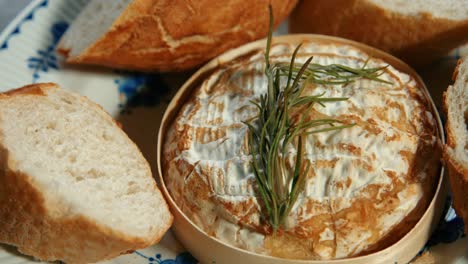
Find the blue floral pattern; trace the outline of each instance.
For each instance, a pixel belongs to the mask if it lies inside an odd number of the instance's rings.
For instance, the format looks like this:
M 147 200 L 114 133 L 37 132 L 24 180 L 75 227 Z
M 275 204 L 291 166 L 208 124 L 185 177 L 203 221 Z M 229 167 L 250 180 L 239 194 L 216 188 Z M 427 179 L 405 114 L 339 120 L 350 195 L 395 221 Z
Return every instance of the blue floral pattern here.
M 440 221 L 436 229 L 421 251 L 419 252 L 418 256 L 427 251 L 432 247 L 438 244 L 443 243 L 450 243 L 455 241 L 465 236 L 464 233 L 464 225 L 463 221 L 460 217 L 456 215 L 455 211 L 452 206 L 452 198 L 448 197 L 445 202 L 444 217 Z
M 153 74 L 135 73 L 118 71 L 118 73 L 124 76 L 114 81 L 117 85 L 121 97 L 119 106 L 122 110 L 121 113 L 127 113 L 131 112 L 131 108 L 142 106 L 149 107 L 159 105 L 162 101 L 167 102 L 171 99 L 167 96 L 170 90 L 169 85 L 165 83 L 161 75 L 162 74 Z
M 148 107 L 158 105 L 164 97 L 167 102 L 171 99 L 166 96 L 170 88 L 163 80 L 161 74 L 149 74 L 132 72 L 118 71 L 114 71 L 122 77 L 114 80 L 119 91 L 121 103 L 119 105 L 122 113 L 130 113 L 132 108 L 139 106 L 144 106 Z M 61 21 L 53 24 L 50 31 L 52 35 L 52 41 L 47 48 L 38 50 L 35 55 L 28 58 L 27 61 L 28 68 L 32 71 L 32 83 L 38 82 L 41 73 L 46 73 L 52 69 L 57 71 L 60 67 L 55 49 L 60 39 L 70 25 L 66 22 Z
M 435 231 L 427 243 L 425 248 L 431 247 L 436 245 L 440 243 L 449 243 L 453 242 L 462 237 L 464 237 L 464 224 L 463 219 L 456 215 L 455 211 L 451 205 L 453 200 L 449 196 L 446 201 L 445 208 L 444 212 L 445 212 L 444 216 L 440 221 Z
M 53 37 L 53 41 L 47 48 L 43 50 L 39 50 L 36 52 L 36 56 L 32 56 L 27 60 L 28 68 L 33 71 L 32 80 L 34 84 L 40 77 L 40 73 L 43 72 L 45 73 L 49 71 L 49 69 L 53 69 L 58 70 L 59 67 L 57 61 L 57 56 L 55 53 L 55 48 L 59 41 L 61 37 L 64 33 L 68 27 L 68 23 L 64 22 L 58 22 L 54 23 L 51 29 L 51 33 Z
M 174 259 L 163 259 L 161 254 L 157 254 L 153 257 L 151 256 L 147 256 L 144 254 L 140 252 L 136 251 L 135 254 L 148 260 L 148 264 L 197 264 L 198 262 L 190 253 L 186 252 L 181 253 Z
M 163 74 L 148 74 L 116 71 L 121 76 L 114 80 L 121 97 L 120 106 L 123 112 L 130 112 L 132 108 L 140 106 L 149 107 L 158 105 L 161 103 L 167 103 L 170 99 L 172 85 L 165 82 Z M 48 45 L 38 50 L 26 60 L 28 68 L 32 71 L 32 81 L 37 82 L 40 78 L 42 74 L 46 74 L 52 70 L 59 70 L 60 66 L 58 60 L 55 49 L 61 37 L 68 27 L 68 22 L 58 21 L 52 25 L 50 32 L 52 39 Z M 446 212 L 445 216 L 440 222 L 436 230 L 421 252 L 435 245 L 442 243 L 450 243 L 464 236 L 463 231 L 464 226 L 461 218 L 457 217 L 451 205 L 450 197 L 446 202 Z M 22 26 L 28 21 L 32 21 L 37 10 L 47 7 L 49 4 L 49 0 L 43 0 L 37 2 L 33 8 L 16 24 L 0 44 L 0 52 L 11 48 L 10 41 L 14 36 L 18 36 L 21 32 Z M 133 254 L 138 255 L 142 261 L 148 264 L 194 264 L 199 262 L 189 253 L 185 252 L 181 253 L 173 259 L 169 259 L 163 258 L 162 254 L 156 254 L 153 256 L 148 256 L 138 251 Z M 440 60 L 455 60 L 461 57 L 458 49 L 455 53 Z
M 38 9 L 46 7 L 48 4 L 48 0 L 44 0 L 41 2 L 31 10 L 29 14 L 17 24 L 14 30 L 6 37 L 4 41 L 0 46 L 0 51 L 8 48 L 8 43 L 11 38 L 15 35 L 19 34 L 20 32 L 21 27 L 26 21 L 31 20 L 34 18 L 34 14 Z

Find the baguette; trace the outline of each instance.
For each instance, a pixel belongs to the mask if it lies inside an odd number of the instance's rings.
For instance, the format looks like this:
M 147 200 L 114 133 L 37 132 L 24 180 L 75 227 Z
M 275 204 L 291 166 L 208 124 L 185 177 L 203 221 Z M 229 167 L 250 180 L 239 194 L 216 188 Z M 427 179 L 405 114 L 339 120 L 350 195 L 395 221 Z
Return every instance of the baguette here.
M 459 62 L 454 73 L 454 84 L 448 87 L 443 99 L 444 107 L 447 117 L 446 127 L 447 137 L 447 143 L 444 149 L 444 159 L 448 170 L 451 188 L 453 195 L 453 206 L 459 216 L 463 218 L 465 225 L 465 234 L 468 234 L 468 129 L 467 125 L 468 121 L 468 57 L 463 57 Z
M 16 246 L 20 252 L 45 261 L 60 260 L 69 263 L 89 263 L 114 257 L 158 242 L 172 223 L 172 216 L 152 176 L 149 165 L 136 146 L 119 127 L 115 121 L 98 105 L 85 98 L 62 89 L 52 83 L 43 83 L 23 87 L 0 95 L 0 238 L 0 242 Z
M 298 0 L 253 0 L 247 2 L 243 0 L 229 0 L 225 1 L 209 0 L 187 1 L 175 0 L 122 0 L 110 1 L 92 0 L 79 15 L 65 34 L 58 45 L 58 51 L 67 57 L 67 62 L 77 64 L 92 64 L 118 68 L 146 71 L 177 71 L 191 69 L 203 63 L 229 49 L 259 38 L 266 36 L 268 29 L 268 4 L 272 3 L 276 25 L 287 16 Z
M 290 31 L 294 33 L 314 33 L 338 36 L 365 43 L 391 53 L 414 65 L 420 65 L 425 64 L 447 53 L 458 46 L 468 42 L 468 1 L 462 0 L 452 0 L 448 1 L 436 0 L 417 0 L 411 1 L 381 0 L 308 0 L 300 3 L 291 15 L 290 22 Z

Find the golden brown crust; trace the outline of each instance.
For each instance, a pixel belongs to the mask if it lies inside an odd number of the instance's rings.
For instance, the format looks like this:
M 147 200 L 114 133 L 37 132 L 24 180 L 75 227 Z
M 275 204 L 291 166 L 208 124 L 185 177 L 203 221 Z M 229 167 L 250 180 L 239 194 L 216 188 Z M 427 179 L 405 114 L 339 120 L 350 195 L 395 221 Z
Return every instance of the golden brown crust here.
M 452 193 L 453 197 L 453 206 L 457 214 L 464 220 L 465 226 L 465 234 L 468 234 L 468 201 L 467 197 L 468 191 L 468 168 L 464 168 L 461 164 L 458 163 L 456 159 L 449 154 L 446 147 L 444 152 L 444 156 L 445 165 L 448 170 L 449 180 Z
M 114 23 L 110 30 L 95 43 L 78 56 L 68 58 L 68 62 L 77 63 L 103 65 L 116 68 L 133 69 L 147 71 L 177 71 L 189 69 L 198 66 L 216 56 L 229 49 L 259 38 L 266 36 L 268 29 L 268 3 L 272 3 L 276 25 L 286 17 L 296 4 L 297 0 L 258 0 L 246 2 L 242 0 L 219 1 L 207 0 L 196 1 L 168 0 L 157 1 L 151 0 L 134 0 Z M 68 54 L 67 47 L 59 47 L 59 53 Z
M 445 126 L 446 128 L 446 147 L 454 148 L 456 144 L 456 141 L 455 136 L 453 132 L 450 128 L 452 127 L 452 122 L 451 118 L 447 118 Z M 450 105 L 449 105 L 447 92 L 446 90 L 443 94 L 443 110 L 446 116 L 448 116 L 447 112 L 448 113 Z
M 449 180 L 453 196 L 453 206 L 459 216 L 463 218 L 465 225 L 465 234 L 468 234 L 468 166 L 461 164 L 457 158 L 452 155 L 451 151 L 457 147 L 457 134 L 452 129 L 454 120 L 451 119 L 451 115 L 448 115 L 449 111 L 454 111 L 451 108 L 450 102 L 448 98 L 447 90 L 443 95 L 443 109 L 447 117 L 446 126 L 445 125 L 447 141 L 444 148 L 443 157 L 445 165 L 448 170 Z M 458 62 L 453 74 L 453 80 L 455 81 L 459 73 L 461 63 L 463 62 L 463 58 L 458 61 Z M 461 111 L 462 115 L 463 111 Z
M 459 69 L 462 66 L 460 66 L 463 61 L 463 59 L 459 59 L 457 62 L 457 64 L 454 71 L 452 76 L 452 80 L 455 81 L 458 75 Z
M 426 63 L 448 52 L 452 49 L 468 41 L 468 20 L 458 21 L 434 17 L 430 14 L 424 13 L 416 17 L 404 15 L 384 9 L 365 0 L 338 0 L 334 1 L 322 0 L 309 0 L 300 2 L 292 14 L 290 20 L 290 30 L 294 33 L 315 33 L 338 36 L 359 41 L 389 52 L 412 64 L 421 64 Z
M 19 251 L 28 255 L 32 255 L 41 260 L 62 260 L 68 263 L 88 263 L 117 256 L 131 249 L 136 249 L 145 247 L 156 241 L 144 241 L 140 239 L 127 237 L 116 233 L 105 227 L 100 226 L 83 216 L 77 215 L 62 219 L 55 219 L 49 216 L 43 197 L 30 181 L 28 176 L 11 168 L 15 167 L 8 158 L 8 151 L 2 148 L 0 160 L 1 164 L 0 181 L 0 223 L 2 227 L 0 231 L 0 242 L 17 246 Z
M 111 258 L 137 249 L 144 248 L 158 242 L 172 223 L 172 216 L 165 227 L 161 228 L 153 237 L 145 239 L 136 237 L 132 237 L 99 224 L 83 215 L 78 214 L 72 215 L 66 215 L 66 209 L 54 201 L 46 201 L 43 195 L 30 176 L 16 169 L 16 161 L 9 157 L 7 146 L 0 145 L 0 243 L 10 244 L 17 247 L 20 252 L 45 261 L 61 260 L 67 263 L 89 263 Z M 46 89 L 60 89 L 55 83 L 40 83 L 26 86 L 0 94 L 0 99 L 11 96 L 26 95 L 34 95 L 43 96 L 47 94 Z M 153 187 L 158 191 L 155 182 Z M 0 135 L 1 142 L 4 135 Z
M 22 94 L 37 95 L 44 96 L 45 94 L 43 90 L 43 89 L 47 89 L 56 87 L 56 84 L 52 83 L 37 83 L 39 84 L 34 84 L 26 85 L 22 87 L 10 90 L 3 93 L 1 94 L 4 95 L 9 96 L 13 96 Z

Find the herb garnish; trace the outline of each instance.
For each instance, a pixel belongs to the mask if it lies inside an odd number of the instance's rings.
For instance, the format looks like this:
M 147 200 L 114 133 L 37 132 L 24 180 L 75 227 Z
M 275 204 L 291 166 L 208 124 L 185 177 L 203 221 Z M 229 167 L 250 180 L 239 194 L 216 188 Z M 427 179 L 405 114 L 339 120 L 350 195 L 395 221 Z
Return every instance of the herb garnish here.
M 258 108 L 258 115 L 248 122 L 244 122 L 249 128 L 248 140 L 250 154 L 254 157 L 251 163 L 256 179 L 257 189 L 262 199 L 265 209 L 264 220 L 268 221 L 275 233 L 279 227 L 284 225 L 285 220 L 304 187 L 306 177 L 311 165 L 310 161 L 304 158 L 304 153 L 306 136 L 315 133 L 342 129 L 351 127 L 355 124 L 345 124 L 335 119 L 320 119 L 306 120 L 307 114 L 299 114 L 311 112 L 314 102 L 324 107 L 326 102 L 343 101 L 349 99 L 345 97 L 333 98 L 323 97 L 324 93 L 311 96 L 300 96 L 308 83 L 335 85 L 346 85 L 360 78 L 364 78 L 380 82 L 390 83 L 378 78 L 386 67 L 372 68 L 366 68 L 367 62 L 360 68 L 354 68 L 338 64 L 326 65 L 311 63 L 313 57 L 308 58 L 302 65 L 298 66 L 294 62 L 301 45 L 299 44 L 293 53 L 290 64 L 279 63 L 271 64 L 269 56 L 271 46 L 273 26 L 273 17 L 271 5 L 269 6 L 270 20 L 265 56 L 265 73 L 268 82 L 266 94 L 261 95 L 259 99 L 250 102 Z M 296 157 L 292 168 L 287 167 L 287 146 L 293 143 L 297 150 Z M 280 79 L 287 77 L 286 86 L 282 87 Z

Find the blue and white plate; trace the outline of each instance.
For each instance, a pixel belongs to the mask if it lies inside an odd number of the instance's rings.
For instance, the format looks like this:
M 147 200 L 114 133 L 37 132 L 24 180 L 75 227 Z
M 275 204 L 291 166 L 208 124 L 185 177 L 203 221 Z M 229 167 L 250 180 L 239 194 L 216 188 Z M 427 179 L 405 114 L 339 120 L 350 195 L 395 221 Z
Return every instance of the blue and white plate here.
M 131 73 L 100 68 L 68 66 L 63 63 L 63 59 L 55 53 L 55 48 L 60 38 L 74 18 L 89 0 L 36 0 L 26 7 L 10 24 L 0 36 L 0 91 L 18 87 L 35 82 L 57 82 L 64 88 L 72 90 L 88 97 L 101 105 L 119 121 L 130 136 L 138 144 L 149 161 L 155 161 L 155 137 L 165 108 L 170 99 L 172 94 L 184 81 L 188 75 L 167 75 Z M 177 241 L 169 231 L 158 245 L 105 262 L 105 263 L 186 264 L 198 263 Z M 12 247 L 0 246 L 0 263 L 7 264 L 34 263 L 33 259 L 21 255 Z
M 180 74 L 145 74 L 124 72 L 95 67 L 81 67 L 65 65 L 62 58 L 54 52 L 60 38 L 78 13 L 89 0 L 33 0 L 10 24 L 0 35 L 0 91 L 18 87 L 35 82 L 55 82 L 66 88 L 77 92 L 100 104 L 119 121 L 132 139 L 137 143 L 144 154 L 154 168 L 156 157 L 155 138 L 164 111 L 172 96 L 188 77 L 190 73 Z M 468 238 L 461 238 L 463 224 L 450 209 L 446 218 L 442 220 L 438 230 L 425 249 L 431 251 L 439 263 L 468 263 Z M 198 263 L 180 244 L 169 231 L 158 245 L 104 262 L 105 263 L 176 264 Z M 457 58 L 461 54 L 468 54 L 468 49 L 464 48 L 420 72 L 433 96 L 436 104 L 440 105 L 442 92 L 450 81 L 450 77 Z M 21 255 L 12 247 L 0 245 L 0 263 L 8 264 L 36 263 L 32 258 Z M 284 27 L 280 32 L 286 32 Z

